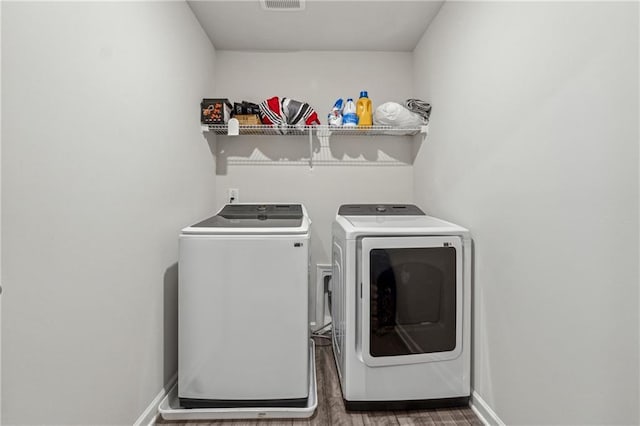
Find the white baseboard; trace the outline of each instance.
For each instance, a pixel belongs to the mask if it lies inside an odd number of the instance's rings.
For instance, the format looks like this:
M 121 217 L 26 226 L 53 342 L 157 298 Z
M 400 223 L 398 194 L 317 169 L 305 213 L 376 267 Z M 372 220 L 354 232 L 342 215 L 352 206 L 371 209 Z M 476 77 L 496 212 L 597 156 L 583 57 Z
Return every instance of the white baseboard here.
M 134 426 L 152 426 L 154 425 L 158 415 L 158 408 L 160 403 L 167 395 L 169 390 L 174 386 L 177 381 L 177 372 L 171 378 L 167 384 L 161 390 L 151 402 L 144 411 L 139 417 L 134 424 Z
M 157 418 L 159 405 L 176 383 L 177 381 L 177 373 L 176 373 L 150 403 L 134 424 L 134 426 L 153 426 Z M 473 391 L 471 397 L 470 407 L 477 416 L 486 426 L 507 426 L 486 402 L 481 398 L 479 394 Z
M 474 391 L 472 393 L 470 406 L 473 411 L 483 423 L 487 426 L 506 426 L 505 424 L 498 416 L 488 404 L 481 398 L 479 394 Z

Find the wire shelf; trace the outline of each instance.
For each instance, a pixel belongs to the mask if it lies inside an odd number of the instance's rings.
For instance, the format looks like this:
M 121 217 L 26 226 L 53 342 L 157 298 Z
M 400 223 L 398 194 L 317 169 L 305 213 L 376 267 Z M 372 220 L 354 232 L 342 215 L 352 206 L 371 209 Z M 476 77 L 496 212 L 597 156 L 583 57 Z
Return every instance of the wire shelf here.
M 333 126 L 319 125 L 321 126 L 292 126 L 286 125 L 280 126 L 258 125 L 239 125 L 239 135 L 287 135 L 285 136 L 308 135 L 315 132 L 318 137 L 329 137 L 333 135 L 350 136 L 374 136 L 378 135 L 397 136 L 409 136 L 427 132 L 426 126 L 406 128 L 400 128 L 389 126 L 374 125 L 365 127 Z M 228 135 L 228 125 L 203 125 L 203 131 L 213 132 L 217 135 Z
M 308 135 L 309 131 L 313 131 L 314 127 L 310 126 L 302 126 L 298 127 L 294 126 L 280 126 L 258 125 L 239 125 L 239 135 Z M 214 133 L 217 135 L 228 135 L 228 125 L 203 125 L 203 130 L 209 131 Z
M 422 131 L 421 127 L 402 128 L 378 125 L 360 127 L 356 126 L 317 126 L 317 132 L 318 136 L 329 136 L 333 135 L 352 136 L 375 136 L 380 135 L 405 136 L 416 135 Z

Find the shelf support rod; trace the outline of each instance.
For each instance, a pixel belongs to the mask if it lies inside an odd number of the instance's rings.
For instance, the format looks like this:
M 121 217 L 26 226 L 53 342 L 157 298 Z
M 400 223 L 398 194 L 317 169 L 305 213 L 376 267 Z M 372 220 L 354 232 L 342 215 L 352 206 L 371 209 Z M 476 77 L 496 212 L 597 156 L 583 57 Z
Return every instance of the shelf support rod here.
M 309 126 L 309 165 L 310 169 L 313 169 L 313 128 Z

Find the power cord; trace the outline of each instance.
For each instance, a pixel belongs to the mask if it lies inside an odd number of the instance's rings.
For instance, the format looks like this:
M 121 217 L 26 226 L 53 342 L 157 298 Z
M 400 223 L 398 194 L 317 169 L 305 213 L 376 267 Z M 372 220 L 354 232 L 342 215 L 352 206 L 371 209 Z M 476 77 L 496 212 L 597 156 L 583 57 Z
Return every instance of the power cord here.
M 315 342 L 318 347 L 322 347 L 331 346 L 331 330 L 321 331 L 324 330 L 332 324 L 332 322 L 329 322 L 318 329 L 314 332 L 310 333 Z M 329 343 L 320 344 L 317 340 L 314 339 L 324 339 L 329 340 Z
M 332 325 L 332 322 L 330 321 L 322 326 L 312 333 L 313 334 L 323 334 L 325 333 L 320 333 L 320 331 L 325 329 L 331 325 Z

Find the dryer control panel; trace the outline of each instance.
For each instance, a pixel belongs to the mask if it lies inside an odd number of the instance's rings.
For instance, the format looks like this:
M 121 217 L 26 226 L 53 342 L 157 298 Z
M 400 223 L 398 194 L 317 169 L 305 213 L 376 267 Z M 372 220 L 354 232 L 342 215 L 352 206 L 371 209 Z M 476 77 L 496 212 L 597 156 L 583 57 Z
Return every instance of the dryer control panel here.
M 409 204 L 347 204 L 345 205 L 341 205 L 338 212 L 339 215 L 344 216 L 350 215 L 353 216 L 393 216 L 422 215 L 426 214 L 417 206 Z

